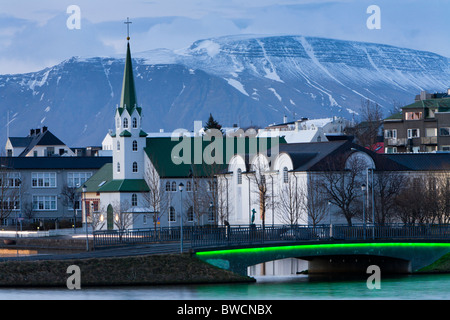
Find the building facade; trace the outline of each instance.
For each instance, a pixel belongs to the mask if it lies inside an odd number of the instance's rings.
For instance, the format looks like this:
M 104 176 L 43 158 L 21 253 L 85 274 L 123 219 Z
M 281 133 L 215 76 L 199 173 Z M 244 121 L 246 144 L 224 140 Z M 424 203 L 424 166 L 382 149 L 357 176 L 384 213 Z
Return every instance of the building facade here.
M 428 94 L 427 92 L 423 92 L 416 97 L 416 101 L 412 104 L 403 107 L 402 112 L 391 116 L 384 120 L 384 144 L 386 153 L 423 152 L 450 151 L 450 88 L 447 93 Z
M 73 222 L 81 220 L 81 194 L 75 190 L 91 177 L 102 167 L 107 163 L 111 163 L 112 159 L 108 157 L 5 157 L 0 159 L 2 165 L 0 171 L 0 186 L 2 191 L 0 195 L 0 213 L 1 223 L 6 226 L 15 224 L 18 219 L 26 224 L 39 221 L 60 221 L 65 220 Z

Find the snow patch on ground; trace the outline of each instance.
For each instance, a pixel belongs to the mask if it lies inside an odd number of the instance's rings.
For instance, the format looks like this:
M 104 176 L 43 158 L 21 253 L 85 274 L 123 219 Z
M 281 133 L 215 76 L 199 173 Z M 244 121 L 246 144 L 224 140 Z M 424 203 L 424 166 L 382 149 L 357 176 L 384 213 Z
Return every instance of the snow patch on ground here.
M 228 84 L 232 86 L 236 89 L 243 94 L 247 96 L 249 96 L 249 95 L 246 91 L 242 83 L 238 81 L 235 79 L 225 79 L 228 83 Z
M 277 98 L 280 102 L 282 102 L 282 98 L 281 97 L 274 88 L 268 88 L 268 90 L 272 92 Z

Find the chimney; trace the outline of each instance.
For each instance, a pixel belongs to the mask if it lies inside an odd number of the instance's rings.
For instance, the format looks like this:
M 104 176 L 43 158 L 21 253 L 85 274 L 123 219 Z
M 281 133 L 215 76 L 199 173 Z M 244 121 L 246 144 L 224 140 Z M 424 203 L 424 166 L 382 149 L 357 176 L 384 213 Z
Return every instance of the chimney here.
M 44 133 L 48 131 L 48 127 L 44 126 L 42 129 L 43 134 Z
M 286 124 L 287 122 L 287 117 L 288 116 L 284 115 L 283 120 L 283 124 Z
M 420 100 L 426 100 L 427 98 L 427 91 L 421 91 L 420 96 Z
M 35 131 L 36 135 L 39 135 L 41 133 L 41 129 L 36 129 Z
M 30 137 L 33 137 L 35 135 L 35 131 L 36 130 L 32 129 L 30 131 Z

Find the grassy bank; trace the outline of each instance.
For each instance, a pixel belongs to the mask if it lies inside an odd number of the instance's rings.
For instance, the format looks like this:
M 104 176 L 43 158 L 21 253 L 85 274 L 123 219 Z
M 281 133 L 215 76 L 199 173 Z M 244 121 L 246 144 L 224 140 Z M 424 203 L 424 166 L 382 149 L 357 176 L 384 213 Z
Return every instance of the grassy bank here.
M 432 264 L 424 268 L 420 269 L 417 273 L 450 273 L 450 253 L 448 253 L 436 261 Z
M 254 282 L 252 278 L 242 276 L 214 267 L 186 254 L 187 255 L 159 255 L 132 257 L 88 259 L 79 260 L 37 261 L 9 261 L 0 263 L 0 287 L 66 287 L 66 283 L 71 274 L 66 274 L 68 266 L 77 265 L 81 270 L 81 287 L 100 286 L 127 286 L 150 285 L 185 284 L 200 284 L 246 282 Z

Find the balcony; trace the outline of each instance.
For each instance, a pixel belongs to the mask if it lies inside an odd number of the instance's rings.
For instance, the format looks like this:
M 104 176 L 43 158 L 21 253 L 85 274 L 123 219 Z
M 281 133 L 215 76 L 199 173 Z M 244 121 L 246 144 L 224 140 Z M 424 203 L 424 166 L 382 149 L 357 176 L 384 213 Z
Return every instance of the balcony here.
M 407 142 L 407 139 L 405 138 L 391 138 L 387 139 L 387 144 L 390 146 L 406 146 Z
M 435 136 L 433 137 L 422 137 L 421 140 L 421 144 L 426 145 L 436 145 L 438 144 L 437 139 L 437 137 Z

